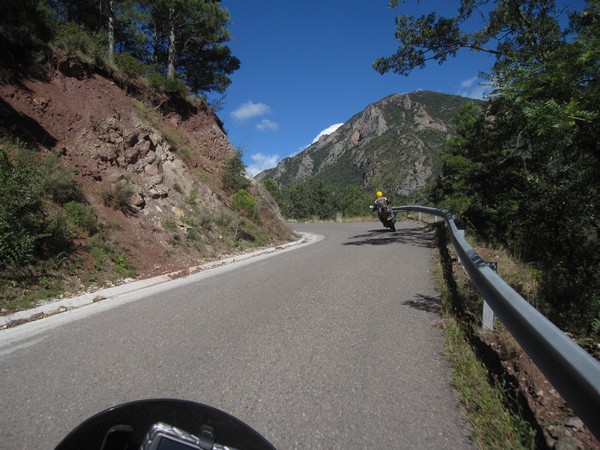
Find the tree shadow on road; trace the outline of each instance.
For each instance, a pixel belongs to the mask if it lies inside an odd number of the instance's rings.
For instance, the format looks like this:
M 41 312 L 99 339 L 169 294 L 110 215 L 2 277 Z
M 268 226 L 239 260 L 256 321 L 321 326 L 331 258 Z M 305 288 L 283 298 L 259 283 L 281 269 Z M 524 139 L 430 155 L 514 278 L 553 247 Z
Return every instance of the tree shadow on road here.
M 358 246 L 367 245 L 372 245 L 377 246 L 397 243 L 429 248 L 436 248 L 434 229 L 428 226 L 420 226 L 422 227 L 404 228 L 400 228 L 393 232 L 386 229 L 377 229 L 369 230 L 365 233 L 349 237 L 349 241 L 342 245 L 354 245 Z
M 415 299 L 405 301 L 403 304 L 410 306 L 418 310 L 423 311 L 439 314 L 441 313 L 441 302 L 438 297 L 426 296 L 419 293 Z

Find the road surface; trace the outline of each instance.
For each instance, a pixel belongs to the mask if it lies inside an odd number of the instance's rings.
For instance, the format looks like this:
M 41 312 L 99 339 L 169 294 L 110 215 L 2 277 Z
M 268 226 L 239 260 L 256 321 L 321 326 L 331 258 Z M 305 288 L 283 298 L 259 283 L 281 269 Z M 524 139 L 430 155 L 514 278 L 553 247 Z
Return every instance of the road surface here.
M 413 222 L 399 223 L 397 233 L 386 232 L 377 222 L 296 226 L 300 230 L 323 238 L 317 242 L 241 265 L 232 264 L 197 277 L 151 288 L 0 332 L 0 449 L 52 449 L 68 431 L 88 417 L 115 404 L 142 398 L 182 398 L 209 404 L 238 417 L 265 436 L 276 448 L 420 449 L 471 448 L 468 427 L 451 386 L 450 368 L 443 355 L 443 338 L 439 323 L 439 303 L 430 271 L 434 251 L 433 233 Z

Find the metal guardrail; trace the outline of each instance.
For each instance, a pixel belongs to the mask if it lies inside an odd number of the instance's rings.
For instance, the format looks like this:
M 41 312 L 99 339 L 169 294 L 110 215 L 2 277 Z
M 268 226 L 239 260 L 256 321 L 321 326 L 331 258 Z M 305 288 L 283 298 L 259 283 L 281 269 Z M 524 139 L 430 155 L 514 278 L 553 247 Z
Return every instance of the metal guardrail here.
M 600 439 L 600 363 L 584 350 L 531 305 L 488 266 L 466 241 L 456 226 L 452 214 L 446 210 L 420 206 L 400 206 L 391 208 L 396 212 L 414 211 L 443 218 L 450 231 L 452 242 L 466 271 L 475 287 L 526 352 L 596 437 Z

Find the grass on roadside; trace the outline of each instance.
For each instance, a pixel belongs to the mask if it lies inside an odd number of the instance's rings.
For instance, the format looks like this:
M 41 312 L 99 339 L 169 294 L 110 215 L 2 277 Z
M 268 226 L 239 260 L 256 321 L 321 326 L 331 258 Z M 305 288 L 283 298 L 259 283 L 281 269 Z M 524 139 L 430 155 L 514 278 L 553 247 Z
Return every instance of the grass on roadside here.
M 514 449 L 535 449 L 535 431 L 529 425 L 525 419 L 516 414 L 506 406 L 505 398 L 507 394 L 500 382 L 495 386 L 491 385 L 488 379 L 489 371 L 486 367 L 477 357 L 469 342 L 461 323 L 450 313 L 453 293 L 444 279 L 443 262 L 438 260 L 434 264 L 434 273 L 441 296 L 443 307 L 445 338 L 446 344 L 445 353 L 453 368 L 453 384 L 459 394 L 460 402 L 473 429 L 473 439 L 481 449 L 509 448 Z
M 468 344 L 464 333 L 459 324 L 451 317 L 446 317 L 445 324 L 446 354 L 454 369 L 453 378 L 453 385 L 459 393 L 461 403 L 473 428 L 473 438 L 481 449 L 496 449 L 500 448 L 523 449 L 535 449 L 535 433 L 523 418 L 514 415 L 505 407 L 503 399 L 505 394 L 501 388 L 491 386 L 488 382 L 488 369 L 478 359 Z

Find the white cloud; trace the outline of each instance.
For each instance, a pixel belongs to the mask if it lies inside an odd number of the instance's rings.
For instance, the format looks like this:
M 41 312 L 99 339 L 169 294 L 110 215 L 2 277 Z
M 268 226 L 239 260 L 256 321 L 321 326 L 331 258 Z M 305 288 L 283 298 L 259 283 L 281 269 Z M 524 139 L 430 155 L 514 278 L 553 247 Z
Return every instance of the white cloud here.
M 266 155 L 260 152 L 252 155 L 251 156 L 252 163 L 248 166 L 246 170 L 253 176 L 254 176 L 266 169 L 274 167 L 279 162 L 280 158 L 276 155 Z
M 252 118 L 262 116 L 270 113 L 270 107 L 263 103 L 256 103 L 249 101 L 240 106 L 230 114 L 234 119 L 240 122 L 242 122 Z
M 268 119 L 263 119 L 261 122 L 256 125 L 256 129 L 259 131 L 273 131 L 277 130 L 279 127 L 278 123 L 273 122 Z
M 313 140 L 311 144 L 317 142 L 321 136 L 332 134 L 335 131 L 341 126 L 344 124 L 342 123 L 337 123 L 339 124 L 334 124 L 321 131 Z
M 458 95 L 465 97 L 477 99 L 483 99 L 491 90 L 489 85 L 476 82 L 478 81 L 478 77 L 473 77 L 464 81 L 460 85 L 460 89 Z
M 470 88 L 474 84 L 477 79 L 477 77 L 473 77 L 471 78 L 466 80 L 462 82 L 461 81 L 460 87 L 461 85 L 461 89 L 465 89 Z

